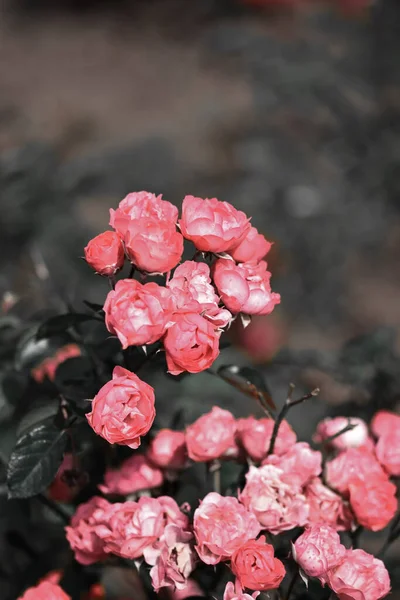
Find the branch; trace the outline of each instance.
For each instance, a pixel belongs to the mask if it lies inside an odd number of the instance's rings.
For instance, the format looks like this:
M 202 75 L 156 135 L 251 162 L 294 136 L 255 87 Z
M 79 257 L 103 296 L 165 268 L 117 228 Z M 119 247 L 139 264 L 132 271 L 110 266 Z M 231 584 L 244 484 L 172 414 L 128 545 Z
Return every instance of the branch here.
M 351 424 L 349 419 L 349 423 L 343 428 L 334 434 L 326 438 L 320 442 L 314 445 L 317 447 L 325 446 L 331 442 L 335 439 L 339 437 L 343 434 L 354 429 L 357 425 L 358 424 Z

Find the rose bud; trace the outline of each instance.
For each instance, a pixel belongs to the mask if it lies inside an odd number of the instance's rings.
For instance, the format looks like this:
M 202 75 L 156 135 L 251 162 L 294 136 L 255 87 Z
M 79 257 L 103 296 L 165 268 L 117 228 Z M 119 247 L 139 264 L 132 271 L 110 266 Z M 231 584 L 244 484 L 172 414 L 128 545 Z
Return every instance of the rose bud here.
M 235 497 L 224 497 L 217 493 L 211 491 L 201 502 L 194 514 L 193 527 L 197 545 L 196 550 L 203 562 L 210 565 L 214 565 L 222 561 L 228 560 L 237 549 L 250 539 L 255 538 L 259 533 L 261 528 L 254 514 L 239 503 Z
M 243 263 L 236 265 L 233 261 L 226 259 L 219 259 L 213 266 L 213 279 L 222 301 L 228 310 L 235 314 L 240 312 L 251 315 L 253 314 L 262 315 L 270 314 L 276 305 L 280 303 L 280 295 L 271 291 L 270 280 L 271 274 L 267 269 L 267 263 L 262 260 L 259 264 L 253 263 Z
M 266 457 L 269 448 L 275 422 L 272 418 L 255 419 L 254 416 L 237 420 L 237 438 L 240 445 L 242 445 L 248 456 L 255 462 L 259 462 Z M 279 455 L 285 454 L 296 442 L 296 434 L 286 420 L 283 420 L 279 428 L 274 447 L 274 454 Z
M 192 424 L 186 428 L 186 444 L 189 457 L 196 462 L 209 462 L 215 459 L 237 455 L 237 450 L 235 441 L 236 421 L 233 415 L 228 411 L 214 406 L 210 412 L 203 415 Z
M 188 195 L 184 198 L 182 208 L 182 217 L 179 223 L 183 236 L 194 244 L 198 250 L 217 253 L 228 251 L 239 245 L 250 229 L 250 223 L 245 213 L 237 210 L 230 203 L 220 201 L 215 198 L 209 199 L 204 199 Z
M 124 349 L 132 345 L 141 345 L 155 343 L 163 336 L 170 321 L 173 308 L 171 293 L 167 289 L 152 282 L 144 285 L 135 280 L 125 279 L 117 282 L 115 289 L 109 292 L 104 306 L 106 327 L 110 333 L 117 335 Z
M 99 489 L 105 494 L 129 495 L 142 490 L 147 490 L 161 486 L 163 482 L 163 474 L 161 470 L 155 466 L 142 454 L 135 454 L 124 461 L 118 469 L 114 470 L 110 469 L 106 471 L 104 478 L 104 484 L 99 485 Z
M 257 263 L 266 256 L 272 247 L 272 243 L 266 240 L 266 239 L 263 235 L 259 233 L 255 227 L 251 227 L 246 236 L 241 243 L 232 250 L 229 253 L 236 262 L 253 262 Z
M 176 229 L 175 224 L 157 219 L 153 218 L 148 218 L 131 221 L 124 237 L 125 247 L 127 255 L 130 261 L 142 271 L 153 273 L 164 273 L 171 270 L 176 267 L 182 257 L 183 249 L 183 236 Z
M 342 494 L 348 496 L 349 484 L 355 478 L 365 481 L 371 478 L 375 478 L 376 482 L 381 481 L 387 482 L 388 477 L 376 458 L 375 454 L 367 446 L 356 448 L 350 448 L 342 452 L 332 460 L 326 463 L 325 470 L 327 484 Z
M 162 195 L 156 196 L 153 194 L 145 191 L 129 193 L 119 204 L 119 206 L 116 210 L 110 209 L 110 226 L 114 228 L 122 237 L 124 237 L 131 222 L 139 219 L 148 218 L 156 218 L 157 220 L 176 224 L 178 217 L 178 211 L 177 207 L 167 201 L 162 200 Z
M 103 541 L 98 535 L 98 530 L 107 524 L 109 519 L 109 512 L 112 505 L 104 499 L 99 497 L 92 497 L 89 501 L 78 506 L 76 513 L 72 517 L 70 525 L 65 528 L 67 540 L 75 554 L 75 560 L 81 564 L 85 565 L 89 565 L 105 559 L 107 554 L 105 550 Z
M 89 241 L 88 245 L 84 249 L 86 262 L 99 274 L 105 276 L 112 276 L 124 265 L 124 248 L 120 237 L 117 232 L 109 231 L 105 231 Z
M 310 524 L 326 524 L 338 531 L 351 530 L 354 518 L 348 505 L 343 501 L 342 497 L 323 484 L 321 480 L 317 477 L 312 480 L 307 486 L 304 492 L 308 504 L 310 508 L 309 516 L 308 520 Z
M 266 536 L 262 536 L 257 540 L 250 540 L 237 549 L 232 557 L 231 564 L 232 572 L 235 574 L 243 588 L 260 591 L 273 589 L 277 589 L 281 583 L 285 575 L 285 569 L 281 561 L 274 556 L 274 549 L 272 545 L 266 543 Z
M 320 422 L 317 427 L 316 432 L 313 438 L 315 442 L 323 442 L 328 438 L 337 434 L 349 424 L 354 426 L 354 428 L 345 432 L 329 442 L 329 446 L 341 450 L 353 447 L 356 448 L 365 445 L 371 446 L 367 425 L 362 419 L 356 418 L 337 417 L 335 418 L 327 418 Z
M 151 441 L 147 455 L 150 461 L 159 467 L 170 469 L 180 469 L 184 467 L 187 461 L 187 453 L 185 435 L 183 432 L 178 431 L 174 431 L 170 429 L 161 429 Z
M 92 411 L 86 415 L 89 423 L 96 433 L 112 444 L 117 443 L 134 449 L 138 448 L 141 442 L 140 437 L 147 434 L 153 423 L 155 416 L 155 398 L 153 388 L 131 372 L 117 365 L 113 372 L 113 379 L 104 385 L 92 401 Z
M 71 600 L 71 596 L 67 595 L 62 589 L 59 585 L 49 582 L 45 581 L 34 587 L 29 588 L 18 600 Z
M 211 366 L 219 354 L 219 345 L 220 333 L 212 323 L 200 315 L 193 313 L 187 313 L 179 314 L 174 315 L 175 323 L 168 328 L 164 339 L 164 343 L 168 372 L 174 375 L 177 375 L 185 371 L 192 373 L 197 373 L 203 371 Z
M 400 476 L 400 429 L 393 428 L 393 432 L 384 433 L 379 439 L 376 446 L 376 455 L 381 465 L 384 467 L 388 474 L 396 477 Z
M 223 596 L 223 600 L 255 600 L 259 596 L 260 592 L 257 591 L 250 595 L 244 592 L 242 588 L 238 579 L 236 579 L 235 584 L 233 582 L 229 581 L 226 585 Z
M 319 525 L 313 525 L 305 530 L 303 534 L 297 539 L 293 546 L 293 557 L 307 576 L 312 577 L 321 578 L 321 582 L 324 583 L 327 571 L 340 564 L 343 560 L 346 553 L 346 548 L 341 544 L 339 535 L 333 528 L 323 524 Z
M 397 487 L 388 480 L 386 481 L 370 479 L 363 481 L 356 478 L 349 483 L 350 501 L 350 505 L 359 524 L 368 529 L 374 531 L 378 531 L 387 526 L 396 513 L 398 506 L 396 495 Z
M 333 590 L 340 600 L 379 600 L 387 595 L 390 591 L 390 580 L 389 575 L 382 561 L 367 553 L 360 549 L 354 550 L 347 550 L 344 560 L 338 566 L 327 572 L 327 582 L 330 588 Z
M 320 452 L 312 450 L 307 442 L 299 442 L 290 447 L 286 453 L 280 456 L 273 454 L 264 459 L 261 465 L 270 464 L 274 465 L 283 470 L 282 480 L 289 483 L 294 482 L 301 487 L 305 485 L 314 477 L 320 475 L 322 468 L 322 456 Z
M 383 410 L 377 412 L 374 416 L 371 423 L 371 429 L 374 435 L 378 438 L 383 435 L 400 431 L 400 415 L 387 411 Z

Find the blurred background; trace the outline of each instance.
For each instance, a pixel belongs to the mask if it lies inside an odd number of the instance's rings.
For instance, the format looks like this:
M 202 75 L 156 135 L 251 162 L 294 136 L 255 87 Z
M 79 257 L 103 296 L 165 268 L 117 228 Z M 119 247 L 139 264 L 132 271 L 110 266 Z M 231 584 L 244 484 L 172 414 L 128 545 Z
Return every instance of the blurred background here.
M 317 421 L 327 414 L 355 414 L 368 418 L 379 406 L 396 410 L 400 397 L 399 351 L 400 347 L 400 119 L 400 3 L 396 0 L 329 0 L 326 4 L 293 0 L 60 0 L 2 0 L 0 26 L 0 285 L 4 313 L 14 308 L 22 317 L 44 309 L 62 310 L 66 300 L 82 310 L 81 299 L 103 303 L 108 283 L 94 276 L 81 258 L 87 240 L 108 227 L 108 213 L 129 191 L 149 190 L 179 205 L 186 194 L 225 199 L 252 216 L 253 224 L 275 244 L 268 260 L 274 291 L 282 293 L 282 303 L 270 317 L 255 319 L 248 329 L 231 331 L 232 347 L 223 355 L 222 363 L 260 364 L 278 405 L 284 398 L 290 380 L 301 388 L 322 387 L 321 397 L 290 415 L 300 436 L 309 437 Z M 189 421 L 214 403 L 233 409 L 238 414 L 251 412 L 253 407 L 223 384 L 212 389 L 206 374 L 163 386 L 163 393 L 187 408 Z M 170 413 L 159 397 L 160 421 Z

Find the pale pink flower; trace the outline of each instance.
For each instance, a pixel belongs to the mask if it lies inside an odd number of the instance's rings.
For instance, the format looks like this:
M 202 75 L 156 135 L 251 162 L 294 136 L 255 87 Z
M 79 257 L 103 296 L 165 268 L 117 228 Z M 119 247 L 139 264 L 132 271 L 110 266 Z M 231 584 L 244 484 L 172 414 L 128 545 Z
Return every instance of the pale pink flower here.
M 314 477 L 320 475 L 322 468 L 322 456 L 320 452 L 312 450 L 307 442 L 299 442 L 290 447 L 286 453 L 282 455 L 269 455 L 262 463 L 261 465 L 270 464 L 274 465 L 283 470 L 282 480 L 288 483 L 296 483 L 299 487 L 303 487 Z
M 340 600 L 379 600 L 387 595 L 390 591 L 390 578 L 383 562 L 360 549 L 354 550 L 347 550 L 344 560 L 338 566 L 327 572 L 327 582 L 329 586 L 336 594 Z

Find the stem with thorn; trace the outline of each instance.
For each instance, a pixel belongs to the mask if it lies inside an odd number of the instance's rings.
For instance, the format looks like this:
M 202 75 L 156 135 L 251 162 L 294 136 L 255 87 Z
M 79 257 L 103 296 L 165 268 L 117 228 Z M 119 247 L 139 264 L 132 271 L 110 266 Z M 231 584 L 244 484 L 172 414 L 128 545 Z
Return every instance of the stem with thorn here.
M 352 424 L 349 422 L 346 426 L 339 431 L 323 440 L 315 445 L 317 447 L 325 446 L 348 431 L 350 431 L 354 429 L 357 425 L 358 424 Z

